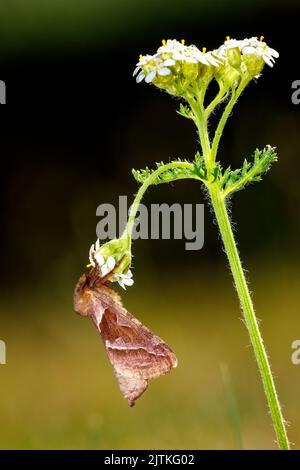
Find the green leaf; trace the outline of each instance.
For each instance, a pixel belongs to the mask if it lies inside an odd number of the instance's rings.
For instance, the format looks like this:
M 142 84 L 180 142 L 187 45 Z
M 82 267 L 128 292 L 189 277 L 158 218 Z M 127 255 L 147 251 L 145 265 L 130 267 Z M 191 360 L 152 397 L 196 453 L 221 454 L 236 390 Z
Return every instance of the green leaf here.
M 188 119 L 194 120 L 194 116 L 192 111 L 188 106 L 184 105 L 181 102 L 179 110 L 176 112 L 180 115 Z
M 207 171 L 204 158 L 200 155 L 199 151 L 198 151 L 195 156 L 194 163 L 194 171 L 196 175 L 204 181 L 207 180 Z
M 249 183 L 262 180 L 261 176 L 269 170 L 273 162 L 277 162 L 277 155 L 274 147 L 267 146 L 262 150 L 256 149 L 254 153 L 253 163 L 249 162 L 245 159 L 242 168 L 233 170 L 229 167 L 222 173 L 221 168 L 218 178 L 221 189 L 226 196 L 242 189 Z
M 132 173 L 137 182 L 143 184 L 148 178 L 152 177 L 154 173 L 159 169 L 162 169 L 162 170 L 154 179 L 150 184 L 156 185 L 164 183 L 168 183 L 179 179 L 192 178 L 197 177 L 203 179 L 204 174 L 202 170 L 194 163 L 194 167 L 189 168 L 181 166 L 180 163 L 191 163 L 186 160 L 179 159 L 169 162 L 172 164 L 178 163 L 179 165 L 175 166 L 171 168 L 167 168 L 163 171 L 163 167 L 169 164 L 162 162 L 156 163 L 156 169 L 150 169 L 147 167 L 141 170 L 137 170 L 133 169 Z

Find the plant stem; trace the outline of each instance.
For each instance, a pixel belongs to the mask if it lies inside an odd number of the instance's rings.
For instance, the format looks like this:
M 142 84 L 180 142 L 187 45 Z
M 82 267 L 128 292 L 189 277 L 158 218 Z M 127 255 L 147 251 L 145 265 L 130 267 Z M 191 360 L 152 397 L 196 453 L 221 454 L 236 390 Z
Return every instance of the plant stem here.
M 207 121 L 205 117 L 204 116 L 204 110 L 202 107 L 201 110 L 199 114 L 196 114 L 196 122 L 198 130 L 202 148 L 204 157 L 206 159 L 206 163 L 208 163 L 210 159 L 210 151 L 211 153 L 210 143 L 207 131 Z
M 228 92 L 228 88 L 224 87 L 222 87 L 216 96 L 206 108 L 205 111 L 205 117 L 208 118 L 215 109 L 226 97 Z
M 211 149 L 210 142 L 207 130 L 207 117 L 205 116 L 205 112 L 203 104 L 204 98 L 203 93 L 198 95 L 198 100 L 193 99 L 189 99 L 188 101 L 194 114 L 194 118 L 196 126 L 197 127 L 201 145 L 204 158 L 205 158 L 206 164 L 209 162 L 210 158 Z
M 228 119 L 237 100 L 252 78 L 246 75 L 243 79 L 240 84 L 236 90 L 232 89 L 231 97 L 218 124 L 212 144 L 211 151 L 211 155 L 210 157 L 212 162 L 215 162 L 216 157 L 220 140 L 226 123 Z
M 186 168 L 192 170 L 194 168 L 193 164 L 185 162 L 173 162 L 159 167 L 157 170 L 152 173 L 140 187 L 136 195 L 133 203 L 131 206 L 127 224 L 122 237 L 127 237 L 130 246 L 131 244 L 131 240 L 134 223 L 137 211 L 143 197 L 147 189 L 152 185 L 159 175 L 170 169 L 175 168 Z M 193 179 L 197 179 L 200 180 L 200 178 L 195 175 Z M 192 178 L 190 175 L 189 178 Z
M 225 200 L 216 184 L 209 184 L 209 190 L 212 203 L 230 265 L 238 295 L 244 315 L 245 322 L 248 329 L 251 341 L 262 378 L 264 388 L 274 425 L 280 449 L 287 450 L 290 448 L 286 432 L 284 419 L 281 410 L 280 405 L 266 351 L 255 314 L 251 298 L 239 256 L 225 203 Z

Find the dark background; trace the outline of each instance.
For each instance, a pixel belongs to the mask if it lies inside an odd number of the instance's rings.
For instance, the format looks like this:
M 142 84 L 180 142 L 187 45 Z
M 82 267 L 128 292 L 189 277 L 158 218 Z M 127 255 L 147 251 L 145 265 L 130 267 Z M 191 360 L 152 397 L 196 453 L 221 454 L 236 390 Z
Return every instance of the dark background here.
M 0 447 L 20 448 L 145 447 L 235 448 L 234 430 L 227 414 L 226 398 L 219 368 L 220 363 L 227 363 L 235 386 L 245 447 L 272 447 L 274 440 L 253 358 L 248 343 L 217 231 L 205 197 L 196 184 L 188 180 L 155 188 L 147 193 L 144 202 L 176 202 L 205 203 L 205 246 L 200 252 L 184 251 L 184 241 L 138 241 L 133 244 L 135 285 L 124 297 L 124 304 L 173 346 L 179 357 L 180 369 L 151 388 L 134 411 L 128 411 L 119 394 L 104 354 L 99 347 L 96 333 L 72 313 L 72 288 L 86 265 L 89 246 L 95 239 L 96 207 L 103 202 L 117 203 L 119 194 L 131 196 L 138 190 L 130 170 L 177 157 L 192 158 L 197 150 L 197 139 L 193 125 L 176 114 L 180 103 L 144 83 L 137 85 L 132 75 L 139 53 L 154 53 L 163 38 L 185 38 L 186 42 L 210 49 L 218 47 L 227 35 L 239 38 L 264 35 L 268 44 L 280 52 L 280 58 L 272 70 L 266 66 L 261 78 L 244 92 L 226 128 L 219 154 L 224 166 L 236 167 L 257 148 L 270 144 L 277 147 L 279 160 L 262 182 L 236 195 L 232 204 L 232 218 L 236 222 L 235 231 L 255 297 L 259 318 L 263 318 L 263 329 L 295 443 L 300 446 L 299 389 L 300 369 L 290 363 L 291 341 L 300 337 L 299 300 L 299 126 L 300 108 L 291 103 L 291 83 L 299 78 L 299 3 L 290 1 L 141 1 L 31 1 L 3 1 L 0 7 L 0 77 L 7 85 L 7 105 L 1 108 L 1 237 L 2 247 L 0 337 L 7 342 L 7 366 L 1 366 L 0 379 L 5 391 L 0 406 L 4 434 L 0 436 Z M 123 428 L 120 432 L 117 421 L 121 413 Z

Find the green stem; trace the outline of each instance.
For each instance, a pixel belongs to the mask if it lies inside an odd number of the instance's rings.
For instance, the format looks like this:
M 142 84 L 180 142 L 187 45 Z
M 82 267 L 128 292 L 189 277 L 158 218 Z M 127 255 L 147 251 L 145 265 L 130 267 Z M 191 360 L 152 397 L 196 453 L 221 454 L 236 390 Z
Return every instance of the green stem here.
M 215 162 L 216 157 L 220 140 L 226 123 L 231 113 L 234 106 L 242 92 L 251 80 L 250 76 L 246 75 L 243 79 L 240 84 L 236 90 L 232 89 L 231 97 L 218 124 L 213 141 L 211 149 L 211 155 L 210 157 L 212 162 Z
M 205 109 L 205 117 L 208 118 L 214 110 L 226 97 L 228 92 L 228 88 L 222 87 L 216 96 Z
M 127 224 L 122 237 L 127 238 L 129 246 L 131 245 L 131 240 L 134 223 L 137 211 L 143 197 L 146 191 L 155 181 L 159 175 L 170 169 L 175 168 L 185 168 L 193 170 L 194 168 L 193 164 L 185 162 L 173 162 L 159 167 L 157 170 L 152 173 L 140 187 L 136 195 L 133 203 L 131 206 Z M 195 175 L 194 177 L 190 176 L 189 178 L 191 178 L 200 180 L 200 178 Z
M 204 105 L 203 104 L 204 100 L 203 91 L 201 95 L 200 93 L 197 100 L 193 98 L 188 100 L 194 115 L 194 119 L 198 132 L 202 149 L 203 155 L 207 164 L 210 159 L 211 149 L 210 142 L 207 130 L 207 118 L 205 115 Z
M 248 329 L 250 338 L 262 378 L 265 392 L 273 421 L 280 449 L 287 450 L 290 448 L 286 432 L 284 419 L 281 410 L 280 405 L 267 355 L 254 310 L 251 298 L 241 263 L 225 204 L 225 200 L 216 184 L 210 184 L 209 189 L 212 203 L 230 265 L 238 295 L 244 315 L 246 325 Z

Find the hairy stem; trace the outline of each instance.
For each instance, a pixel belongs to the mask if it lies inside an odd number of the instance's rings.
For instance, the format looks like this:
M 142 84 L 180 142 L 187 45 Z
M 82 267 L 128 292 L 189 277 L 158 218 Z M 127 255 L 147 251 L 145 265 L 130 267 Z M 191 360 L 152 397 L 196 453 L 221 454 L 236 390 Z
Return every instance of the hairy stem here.
M 208 165 L 210 159 L 211 149 L 210 142 L 207 130 L 207 118 L 205 115 L 204 104 L 203 106 L 204 100 L 204 92 L 200 93 L 202 94 L 198 94 L 197 99 L 192 98 L 188 99 L 189 103 L 194 115 L 194 121 L 198 130 L 198 132 L 202 149 L 203 155 Z
M 212 203 L 222 238 L 233 276 L 237 292 L 243 312 L 245 321 L 261 375 L 265 392 L 273 421 L 280 449 L 287 450 L 290 448 L 285 427 L 285 423 L 283 417 L 271 370 L 266 351 L 255 314 L 251 298 L 240 259 L 225 204 L 225 201 L 216 184 L 210 184 L 209 189 Z
M 285 423 L 283 417 L 270 366 L 254 310 L 251 298 L 236 245 L 225 203 L 225 198 L 217 182 L 211 182 L 207 184 L 217 221 L 231 269 L 244 316 L 245 321 L 261 375 L 266 396 L 280 448 L 286 450 L 290 448 L 285 427 Z M 206 166 L 209 171 L 213 172 L 220 139 L 227 121 L 238 98 L 251 79 L 249 76 L 245 76 L 236 90 L 232 90 L 231 98 L 227 104 L 217 127 L 212 145 L 210 147 L 207 126 L 207 117 L 205 116 L 202 108 L 198 107 L 198 117 L 195 121 L 200 135 Z
M 228 88 L 227 87 L 223 87 L 221 88 L 220 88 L 217 95 L 205 109 L 205 117 L 208 118 L 215 109 L 226 97 L 228 92 Z
M 222 116 L 218 124 L 212 144 L 210 157 L 212 162 L 215 162 L 216 157 L 220 140 L 225 126 L 228 119 L 233 109 L 233 108 L 242 92 L 249 83 L 252 77 L 246 75 L 243 79 L 240 84 L 236 90 L 232 90 L 230 99 L 226 106 Z
M 131 206 L 127 224 L 124 232 L 122 236 L 128 238 L 129 245 L 131 244 L 131 240 L 134 223 L 137 211 L 143 197 L 146 191 L 155 181 L 159 175 L 170 169 L 177 168 L 185 168 L 193 170 L 193 164 L 185 162 L 173 162 L 159 167 L 157 170 L 152 173 L 140 187 Z M 192 179 L 201 179 L 195 175 Z M 189 177 L 192 178 L 192 176 Z

